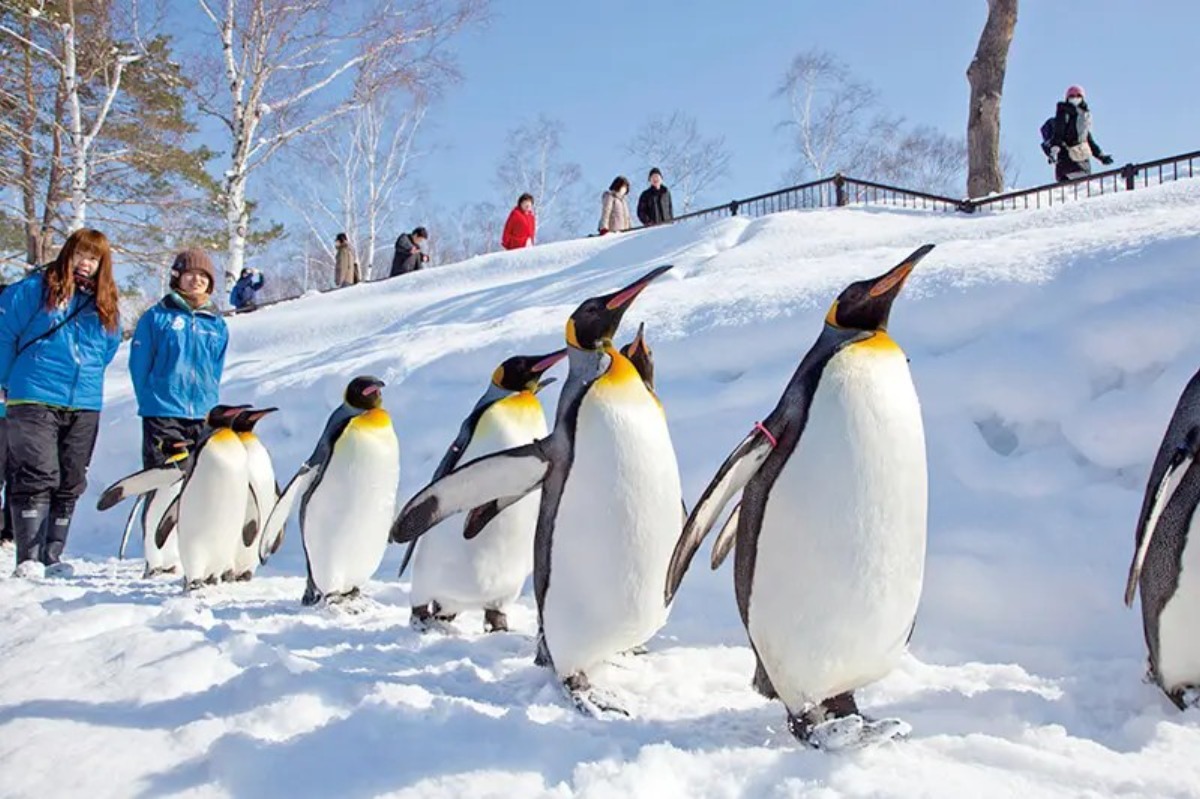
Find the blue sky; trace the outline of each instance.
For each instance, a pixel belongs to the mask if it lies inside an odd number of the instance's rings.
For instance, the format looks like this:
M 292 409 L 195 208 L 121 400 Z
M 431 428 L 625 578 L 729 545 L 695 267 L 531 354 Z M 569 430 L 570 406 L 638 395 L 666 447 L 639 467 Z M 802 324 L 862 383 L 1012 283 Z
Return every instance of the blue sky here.
M 885 105 L 914 123 L 931 124 L 953 134 L 964 133 L 968 92 L 965 74 L 986 14 L 986 0 L 856 0 L 844 2 L 786 0 L 658 2 L 617 0 L 588 4 L 545 0 L 496 0 L 492 22 L 460 38 L 455 45 L 464 78 L 433 110 L 425 144 L 438 144 L 419 170 L 431 204 L 446 207 L 495 196 L 492 180 L 507 131 L 542 112 L 562 120 L 568 156 L 582 165 L 589 193 L 598 195 L 615 174 L 634 171 L 622 147 L 646 117 L 678 108 L 697 117 L 705 134 L 724 134 L 734 155 L 730 178 L 713 192 L 715 201 L 779 187 L 792 160 L 786 135 L 777 129 L 785 108 L 772 94 L 794 53 L 813 46 L 831 50 L 880 91 Z M 1050 179 L 1050 170 L 1040 156 L 1038 129 L 1067 85 L 1080 82 L 1088 92 L 1098 141 L 1120 161 L 1147 159 L 1200 147 L 1200 115 L 1190 95 L 1196 84 L 1195 36 L 1200 29 L 1200 4 L 1193 0 L 1145 0 L 1141 2 L 1028 0 L 1022 4 L 1010 58 L 1002 118 L 1004 145 L 1018 158 L 1022 186 Z M 645 176 L 630 174 L 637 186 Z

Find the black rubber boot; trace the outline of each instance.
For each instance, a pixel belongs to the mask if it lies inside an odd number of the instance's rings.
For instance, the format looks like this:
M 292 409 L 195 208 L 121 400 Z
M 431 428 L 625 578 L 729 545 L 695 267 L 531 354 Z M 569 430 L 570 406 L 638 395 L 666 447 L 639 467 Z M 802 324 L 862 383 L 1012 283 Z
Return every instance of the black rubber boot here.
M 41 565 L 43 544 L 50 515 L 50 504 L 48 500 L 28 498 L 16 498 L 12 504 L 12 518 L 14 537 L 16 545 L 16 559 L 18 570 L 27 560 Z
M 52 505 L 50 512 L 50 516 L 41 553 L 42 562 L 48 567 L 57 566 L 61 561 L 67 540 L 74 509 L 74 505 Z

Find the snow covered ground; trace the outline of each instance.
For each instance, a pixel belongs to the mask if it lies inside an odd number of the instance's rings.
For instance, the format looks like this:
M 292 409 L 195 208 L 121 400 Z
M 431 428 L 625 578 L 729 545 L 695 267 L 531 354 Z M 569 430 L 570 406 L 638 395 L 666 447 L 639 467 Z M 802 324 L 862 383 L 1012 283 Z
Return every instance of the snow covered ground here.
M 0 578 L 0 796 L 556 797 L 1010 796 L 1200 796 L 1200 715 L 1180 715 L 1142 677 L 1145 663 L 1139 616 L 1120 602 L 1146 472 L 1178 394 L 1200 360 L 1200 180 L 1031 213 L 971 217 L 859 210 L 781 214 L 758 220 L 731 219 L 544 246 L 272 307 L 234 321 L 224 400 L 282 407 L 259 427 L 284 481 L 307 454 L 349 376 L 379 374 L 402 443 L 401 501 L 424 484 L 497 363 L 508 355 L 561 347 L 563 321 L 578 302 L 669 261 L 677 268 L 643 294 L 625 321 L 628 335 L 645 319 L 689 501 L 694 500 L 727 453 L 770 407 L 817 333 L 831 297 L 850 280 L 880 273 L 921 243 L 937 243 L 894 308 L 891 332 L 909 354 L 924 410 L 930 457 L 931 512 L 927 582 L 911 654 L 900 670 L 861 695 L 866 708 L 913 723 L 910 741 L 834 756 L 802 751 L 785 732 L 782 706 L 761 699 L 748 687 L 753 661 L 734 607 L 730 566 L 711 574 L 698 557 L 666 626 L 645 656 L 620 658 L 592 676 L 634 711 L 630 720 L 600 722 L 569 711 L 548 674 L 532 665 L 535 612 L 528 596 L 510 615 L 512 633 L 483 636 L 479 614 L 465 614 L 450 632 L 421 636 L 407 629 L 407 582 L 394 579 L 401 551 L 394 547 L 369 590 L 374 603 L 361 615 L 302 609 L 303 559 L 294 528 L 280 553 L 253 582 L 183 598 L 176 583 L 141 580 L 141 563 L 114 560 L 125 508 L 100 515 L 92 509 L 100 487 L 137 467 L 140 433 L 122 353 L 111 371 L 98 455 L 70 546 L 79 576 L 36 584 Z

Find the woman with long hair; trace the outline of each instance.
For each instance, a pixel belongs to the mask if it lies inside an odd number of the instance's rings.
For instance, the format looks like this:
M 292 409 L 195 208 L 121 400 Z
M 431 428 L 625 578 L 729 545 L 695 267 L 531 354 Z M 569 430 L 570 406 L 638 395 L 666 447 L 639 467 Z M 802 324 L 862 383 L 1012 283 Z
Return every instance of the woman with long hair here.
M 0 294 L 0 386 L 7 395 L 8 443 L 12 520 L 17 551 L 16 577 L 69 576 L 72 570 L 61 559 L 77 498 L 83 493 L 98 430 L 104 374 L 120 343 L 118 300 L 109 242 L 101 232 L 84 228 L 71 234 L 54 261 Z
M 602 211 L 598 227 L 600 235 L 604 235 L 610 232 L 621 232 L 630 229 L 631 225 L 630 213 L 627 201 L 627 197 L 631 185 L 625 176 L 617 176 L 610 185 L 609 189 L 602 194 Z

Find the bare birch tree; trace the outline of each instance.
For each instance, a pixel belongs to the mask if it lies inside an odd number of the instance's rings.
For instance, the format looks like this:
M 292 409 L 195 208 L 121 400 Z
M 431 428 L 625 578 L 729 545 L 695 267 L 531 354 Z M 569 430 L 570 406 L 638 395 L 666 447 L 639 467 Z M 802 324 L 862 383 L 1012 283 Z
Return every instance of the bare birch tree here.
M 247 190 L 250 177 L 292 140 L 318 130 L 359 106 L 359 96 L 351 89 L 356 70 L 370 63 L 372 78 L 384 86 L 417 83 L 448 68 L 436 58 L 438 46 L 461 27 L 482 15 L 487 0 L 381 0 L 351 6 L 338 0 L 224 0 L 196 0 L 215 30 L 225 79 L 222 102 L 212 97 L 202 99 L 201 109 L 221 120 L 229 132 L 229 164 L 224 174 L 223 202 L 228 236 L 227 273 L 238 274 L 243 265 L 250 224 Z
M 988 16 L 973 59 L 966 72 L 971 89 L 967 133 L 969 165 L 966 191 L 971 199 L 1005 190 L 1000 145 L 1000 108 L 1009 50 L 1017 22 L 1018 0 L 988 0 Z
M 498 163 L 495 183 L 505 196 L 503 201 L 514 204 L 521 193 L 529 192 L 535 197 L 539 242 L 570 234 L 578 224 L 578 191 L 582 175 L 580 164 L 562 159 L 561 135 L 564 126 L 561 121 L 542 115 L 536 121 L 525 124 L 509 132 L 506 138 L 507 146 Z
M 664 180 L 670 185 L 673 200 L 682 213 L 691 210 L 699 198 L 718 181 L 728 176 L 731 154 L 726 146 L 724 136 L 704 137 L 695 118 L 680 111 L 676 111 L 668 115 L 657 116 L 647 120 L 626 146 L 626 151 L 638 159 L 643 173 L 656 166 L 664 172 Z

